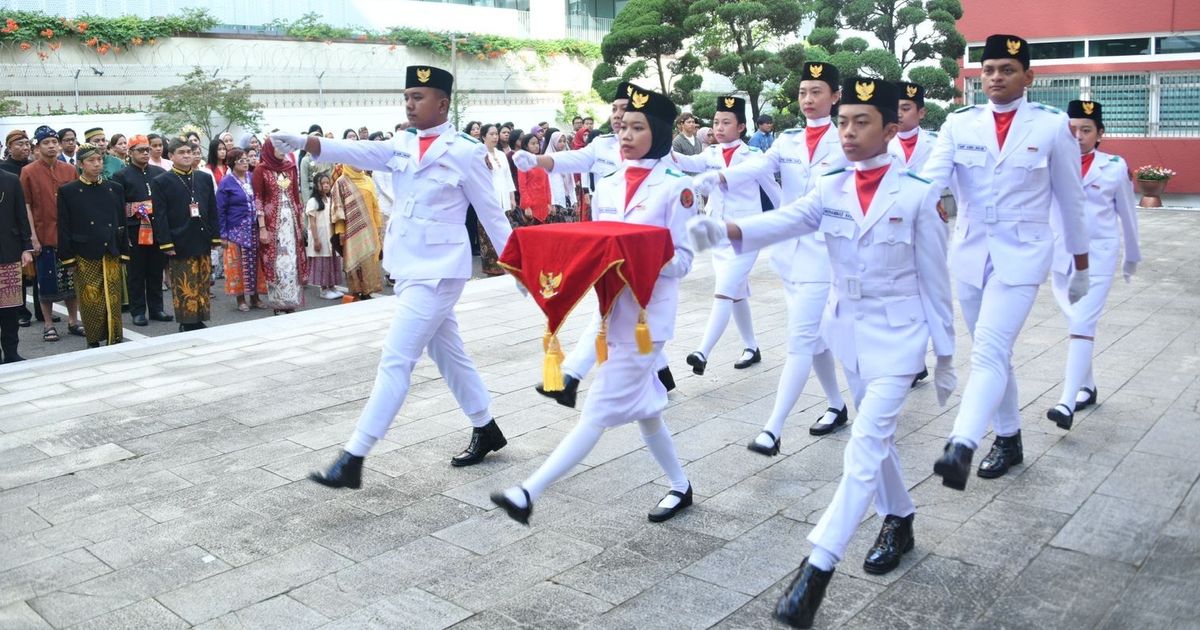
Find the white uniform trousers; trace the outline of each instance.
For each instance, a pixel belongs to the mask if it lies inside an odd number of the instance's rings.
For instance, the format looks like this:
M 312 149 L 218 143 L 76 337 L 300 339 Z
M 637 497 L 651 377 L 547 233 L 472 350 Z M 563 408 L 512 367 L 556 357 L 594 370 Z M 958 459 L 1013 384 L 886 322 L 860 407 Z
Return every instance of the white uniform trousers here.
M 1038 291 L 1038 285 L 1007 285 L 995 277 L 988 264 L 983 289 L 958 281 L 956 288 L 964 319 L 973 339 L 970 374 L 965 387 L 951 436 L 965 441 L 977 448 L 992 422 L 997 436 L 1013 436 L 1020 430 L 1017 383 L 1011 360 L 1016 339 L 1031 310 Z
M 667 405 L 667 391 L 656 374 L 662 353 L 663 342 L 655 342 L 649 354 L 640 354 L 636 343 L 608 342 L 608 360 L 600 366 L 581 412 L 581 422 L 589 423 L 604 429 L 641 420 L 660 418 Z
M 851 427 L 851 437 L 844 451 L 843 475 L 833 499 L 808 537 L 812 544 L 823 549 L 840 560 L 849 542 L 874 497 L 876 510 L 881 516 L 891 515 L 906 517 L 914 513 L 915 508 L 904 482 L 894 435 L 899 416 L 915 375 L 887 376 L 865 381 L 856 373 L 846 369 L 845 374 L 858 411 Z
M 821 323 L 828 299 L 831 283 L 819 282 L 795 282 L 783 281 L 787 306 L 788 320 L 788 354 L 798 354 L 817 355 L 828 349 L 821 335 Z
M 1098 321 L 1101 315 L 1114 279 L 1113 275 L 1089 275 L 1089 292 L 1074 304 L 1071 304 L 1068 297 L 1069 276 L 1055 272 L 1052 276 L 1052 291 L 1057 303 L 1067 320 L 1069 334 L 1086 337 L 1095 337 Z
M 383 438 L 407 396 L 414 366 L 426 349 L 445 380 L 459 405 L 475 427 L 482 427 L 490 421 L 490 396 L 473 363 L 466 353 L 453 309 L 465 287 L 466 279 L 443 279 L 439 280 L 402 280 L 394 288 L 397 308 L 385 340 L 373 390 L 358 421 L 357 430 L 378 439 Z
M 602 319 L 598 311 L 593 312 L 591 319 L 581 333 L 580 337 L 565 358 L 562 366 L 563 372 L 581 381 L 585 378 L 595 365 L 597 357 L 595 347 L 595 342 Z M 668 366 L 668 362 L 665 352 L 657 352 L 655 370 L 656 372 Z
M 738 254 L 730 244 L 717 246 L 713 249 L 712 258 L 715 280 L 714 295 L 719 295 L 735 300 L 742 300 L 750 297 L 750 287 L 749 276 L 757 259 L 760 250 L 753 250 Z

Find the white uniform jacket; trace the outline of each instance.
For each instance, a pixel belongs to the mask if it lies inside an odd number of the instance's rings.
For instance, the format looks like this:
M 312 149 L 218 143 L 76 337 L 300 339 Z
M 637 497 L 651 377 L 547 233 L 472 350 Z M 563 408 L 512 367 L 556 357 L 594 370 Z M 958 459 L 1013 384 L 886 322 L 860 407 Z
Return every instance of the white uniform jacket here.
M 1078 142 L 1070 134 L 1067 116 L 1059 110 L 1021 99 L 1002 151 L 998 147 L 993 110 L 987 105 L 965 107 L 951 114 L 941 128 L 933 153 L 921 174 L 939 190 L 949 186 L 956 192 L 959 211 L 949 264 L 957 280 L 982 289 L 989 258 L 998 279 L 1008 285 L 1037 285 L 1045 281 L 1053 258 L 1053 234 L 1049 223 L 1052 207 L 1060 214 L 1064 244 L 1070 254 L 1082 254 L 1088 251 L 1087 233 L 1083 221 L 1083 195 Z
M 816 231 L 823 232 L 833 275 L 833 292 L 823 320 L 824 338 L 842 365 L 866 379 L 915 374 L 923 369 L 927 344 L 931 338 L 936 355 L 951 356 L 954 350 L 953 318 L 944 226 L 936 211 L 939 190 L 906 170 L 894 157 L 864 217 L 858 200 L 853 167 L 823 176 L 810 194 L 775 211 L 736 221 L 742 232 L 740 248 L 744 251 Z
M 690 271 L 694 256 L 687 230 L 687 220 L 696 214 L 696 198 L 690 188 L 691 178 L 669 168 L 669 159 L 658 161 L 625 207 L 626 186 L 623 166 L 598 183 L 592 208 L 593 221 L 615 221 L 664 227 L 670 230 L 674 246 L 674 256 L 661 270 L 647 309 L 647 320 L 653 342 L 664 342 L 673 338 L 678 302 L 678 282 Z M 629 291 L 625 290 L 619 296 L 610 315 L 607 336 L 613 342 L 634 343 L 640 307 Z M 636 161 L 626 163 L 633 166 L 648 165 L 650 161 Z M 684 207 L 683 199 L 689 199 L 692 207 Z
M 1089 233 L 1089 274 L 1095 276 L 1113 275 L 1117 267 L 1123 234 L 1125 252 L 1124 261 L 1137 262 L 1141 260 L 1134 192 L 1127 165 L 1121 157 L 1097 151 L 1092 166 L 1082 180 L 1085 198 L 1084 205 L 1084 221 Z M 1073 260 L 1066 250 L 1060 224 L 1054 217 L 1055 245 L 1053 270 L 1066 276 L 1073 270 Z
M 936 132 L 929 131 L 918 127 L 918 139 L 911 157 L 906 160 L 902 144 L 899 136 L 893 138 L 888 145 L 889 153 L 898 157 L 907 169 L 919 175 L 932 154 L 938 136 Z
M 596 175 L 597 179 L 612 174 L 622 163 L 619 141 L 614 134 L 605 134 L 595 138 L 592 142 L 580 149 L 552 153 L 554 165 L 550 173 L 559 174 L 590 173 Z
M 780 174 L 781 178 L 784 204 L 799 199 L 814 188 L 816 180 L 826 173 L 849 165 L 840 146 L 836 125 L 831 125 L 821 138 L 810 161 L 804 128 L 785 130 L 766 153 L 752 155 L 749 159 L 723 172 L 728 188 L 752 187 L 764 175 Z M 830 282 L 828 259 L 822 246 L 820 234 L 810 234 L 794 240 L 777 244 L 771 249 L 772 265 L 785 281 L 798 282 Z
M 782 190 L 772 174 L 764 171 L 757 174 L 754 185 L 743 185 L 726 189 L 716 188 L 710 197 L 707 206 L 709 214 L 715 218 L 731 220 L 760 213 L 762 209 L 762 201 L 759 192 L 760 187 L 766 194 L 774 208 L 780 207 Z M 711 145 L 699 154 L 690 156 L 672 152 L 672 157 L 682 171 L 698 173 L 709 171 L 719 171 L 726 168 L 722 145 Z M 738 147 L 734 152 L 729 163 L 729 167 L 739 164 L 756 155 L 763 155 L 760 150 L 738 140 Z
M 468 204 L 473 206 L 480 222 L 498 253 L 503 251 L 512 229 L 494 193 L 491 172 L 486 163 L 486 147 L 469 136 L 457 132 L 447 123 L 434 129 L 439 134 L 420 159 L 418 133 L 412 128 L 395 136 L 391 142 L 321 140 L 320 158 L 323 162 L 346 163 L 364 170 L 391 170 L 394 204 L 385 234 L 383 266 L 394 280 L 427 279 L 469 279 L 472 275 L 472 259 L 465 222 Z

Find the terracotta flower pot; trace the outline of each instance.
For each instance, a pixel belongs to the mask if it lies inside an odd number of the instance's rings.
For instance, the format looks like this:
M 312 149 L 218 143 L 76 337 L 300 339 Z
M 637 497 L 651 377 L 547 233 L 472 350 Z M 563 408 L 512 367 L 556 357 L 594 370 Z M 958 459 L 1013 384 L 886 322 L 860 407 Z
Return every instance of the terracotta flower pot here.
M 1143 195 L 1138 206 L 1149 208 L 1155 208 L 1162 207 L 1161 196 L 1165 189 L 1170 179 L 1156 180 L 1149 180 L 1137 179 Z

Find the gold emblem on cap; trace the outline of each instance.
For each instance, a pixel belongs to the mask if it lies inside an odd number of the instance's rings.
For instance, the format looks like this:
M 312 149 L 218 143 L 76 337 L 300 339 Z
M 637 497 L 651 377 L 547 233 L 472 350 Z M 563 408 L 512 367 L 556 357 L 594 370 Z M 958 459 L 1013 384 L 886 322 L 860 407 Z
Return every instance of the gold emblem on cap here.
M 1007 40 L 1006 46 L 1008 54 L 1013 56 L 1018 55 L 1021 47 L 1021 42 L 1018 40 Z
M 1090 101 L 1085 101 L 1081 103 L 1084 114 L 1089 116 L 1093 114 L 1095 107 L 1095 103 Z
M 632 96 L 633 92 L 633 86 L 631 85 L 627 85 L 627 90 L 626 88 L 627 96 Z
M 819 79 L 823 72 L 823 64 L 812 64 L 809 68 L 809 73 L 813 79 Z
M 733 108 L 735 105 L 735 97 L 726 97 L 724 100 L 725 108 Z
M 866 82 L 855 82 L 855 88 L 856 94 L 859 100 L 864 101 L 868 101 L 872 99 L 876 88 L 874 81 L 870 81 Z
M 908 85 L 910 86 L 906 86 L 906 93 L 909 98 L 915 98 L 918 92 L 918 87 L 913 85 Z
M 417 78 L 419 82 L 424 83 L 429 83 L 431 76 L 431 69 L 427 68 L 418 68 L 416 72 Z
M 558 294 L 558 290 L 561 285 L 563 278 L 563 272 L 556 274 L 552 272 L 548 273 L 542 270 L 539 275 L 539 282 L 541 286 L 540 293 L 544 299 L 549 299 Z
M 649 100 L 649 95 L 635 91 L 631 91 L 631 103 L 635 109 L 641 109 L 646 106 Z

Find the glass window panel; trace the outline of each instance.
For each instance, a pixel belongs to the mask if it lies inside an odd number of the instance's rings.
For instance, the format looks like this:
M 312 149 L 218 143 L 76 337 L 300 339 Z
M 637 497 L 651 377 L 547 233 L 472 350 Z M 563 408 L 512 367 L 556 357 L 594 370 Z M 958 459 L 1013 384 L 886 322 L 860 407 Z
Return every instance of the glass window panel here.
M 1090 40 L 1090 56 L 1120 56 L 1147 55 L 1151 53 L 1150 38 L 1137 38 L 1102 40 Z
M 1156 40 L 1156 53 L 1161 54 L 1200 53 L 1200 35 L 1185 35 L 1183 36 L 1176 36 L 1158 37 Z
M 1051 42 L 1035 43 L 1030 44 L 1030 55 L 1033 60 L 1075 58 L 1084 56 L 1084 40 L 1076 40 L 1074 41 Z
M 980 63 L 984 47 L 982 46 L 970 46 L 968 54 L 968 61 L 971 63 Z
M 1070 100 L 1080 99 L 1081 85 L 1081 79 L 1077 77 L 1068 77 L 1066 78 L 1036 78 L 1034 83 L 1027 91 L 1026 96 L 1029 101 L 1042 103 L 1065 111 Z
M 1145 135 L 1148 131 L 1150 86 L 1148 74 L 1120 74 L 1118 75 L 1097 75 L 1092 77 L 1092 100 L 1101 102 L 1103 106 L 1106 133 Z
M 1159 76 L 1160 94 L 1159 117 L 1159 127 L 1162 132 L 1171 135 L 1200 135 L 1200 74 L 1174 75 L 1165 74 Z

